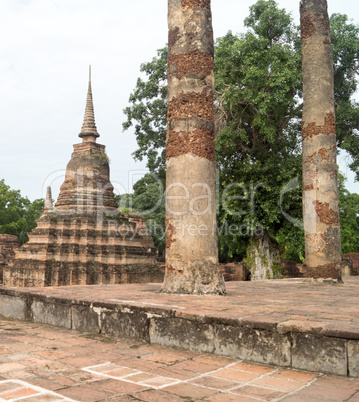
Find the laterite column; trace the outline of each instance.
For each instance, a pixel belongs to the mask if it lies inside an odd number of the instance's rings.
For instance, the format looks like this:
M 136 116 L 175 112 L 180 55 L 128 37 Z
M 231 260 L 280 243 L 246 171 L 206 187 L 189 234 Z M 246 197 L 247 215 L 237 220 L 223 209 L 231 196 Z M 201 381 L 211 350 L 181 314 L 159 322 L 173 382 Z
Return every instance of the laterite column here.
M 168 293 L 201 294 L 225 294 L 225 287 L 222 274 L 219 270 L 216 225 L 214 145 L 214 105 L 213 101 L 214 81 L 214 47 L 210 0 L 168 0 L 169 49 L 168 64 L 168 122 L 166 155 L 167 159 L 166 194 L 166 271 L 162 291 Z
M 341 281 L 341 247 L 338 197 L 335 120 L 334 99 L 334 80 L 332 51 L 330 37 L 330 27 L 326 0 L 302 0 L 300 9 L 301 19 L 303 81 L 303 94 L 304 100 L 302 124 L 303 154 L 303 207 L 305 238 L 307 277 L 318 278 L 330 278 Z

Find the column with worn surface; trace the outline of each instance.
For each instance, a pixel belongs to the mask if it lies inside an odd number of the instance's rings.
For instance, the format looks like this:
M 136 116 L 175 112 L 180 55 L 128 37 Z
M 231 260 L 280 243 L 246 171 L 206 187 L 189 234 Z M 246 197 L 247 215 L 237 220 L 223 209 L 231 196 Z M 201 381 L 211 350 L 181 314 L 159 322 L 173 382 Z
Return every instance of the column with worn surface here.
M 332 51 L 330 37 L 330 27 L 326 0 L 303 0 L 300 7 L 301 21 L 302 51 L 303 83 L 303 95 L 304 101 L 302 127 L 303 151 L 303 208 L 307 273 L 307 277 L 341 279 L 340 269 L 341 255 L 340 229 L 338 199 L 335 122 L 334 97 L 334 79 Z
M 213 101 L 214 79 L 214 48 L 210 0 L 168 0 L 169 47 L 168 66 L 168 122 L 166 155 L 167 159 L 166 194 L 166 272 L 162 291 L 168 293 L 225 294 L 225 287 L 223 277 L 218 268 L 218 253 L 216 227 L 214 144 L 214 105 Z

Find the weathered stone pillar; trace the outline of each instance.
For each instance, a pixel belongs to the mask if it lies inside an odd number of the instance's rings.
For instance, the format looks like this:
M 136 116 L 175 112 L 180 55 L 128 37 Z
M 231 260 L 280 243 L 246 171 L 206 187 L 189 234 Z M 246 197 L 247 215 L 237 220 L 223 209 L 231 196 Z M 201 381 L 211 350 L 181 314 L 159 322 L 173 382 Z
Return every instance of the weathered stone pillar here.
M 302 0 L 300 8 L 301 20 L 303 81 L 303 93 L 304 101 L 302 127 L 303 149 L 303 207 L 305 238 L 307 276 L 314 278 L 326 278 L 341 279 L 340 269 L 341 255 L 340 229 L 338 199 L 335 121 L 334 98 L 334 79 L 332 51 L 330 37 L 330 27 L 326 0 Z
M 168 66 L 168 127 L 167 131 L 166 222 L 166 272 L 162 290 L 168 293 L 225 294 L 224 278 L 219 270 L 216 226 L 214 143 L 214 105 L 213 101 L 214 81 L 214 47 L 210 0 L 168 0 L 169 47 Z
M 44 212 L 46 213 L 51 211 L 55 208 L 53 207 L 52 194 L 51 188 L 49 185 L 47 188 L 45 201 L 44 206 Z

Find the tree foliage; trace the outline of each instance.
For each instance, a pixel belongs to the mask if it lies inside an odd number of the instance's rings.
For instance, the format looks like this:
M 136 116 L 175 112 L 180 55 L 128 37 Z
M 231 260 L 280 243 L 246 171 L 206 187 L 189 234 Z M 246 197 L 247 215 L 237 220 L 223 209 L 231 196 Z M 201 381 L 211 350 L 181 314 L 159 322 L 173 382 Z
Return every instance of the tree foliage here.
M 127 193 L 125 194 L 115 195 L 115 199 L 119 208 L 121 212 L 125 214 L 131 212 L 133 205 L 133 194 L 129 194 Z
M 129 101 L 130 105 L 123 110 L 128 119 L 123 125 L 124 131 L 134 126 L 138 149 L 133 153 L 134 159 L 142 161 L 145 156 L 147 159 L 147 165 L 151 172 L 156 172 L 163 180 L 165 176 L 165 155 L 166 133 L 167 109 L 167 59 L 168 55 L 167 46 L 157 51 L 157 56 L 150 62 L 142 64 L 140 68 L 141 72 L 146 74 L 146 80 L 138 78 L 134 92 L 130 96 Z
M 149 233 L 153 237 L 155 245 L 159 250 L 161 255 L 163 255 L 165 248 L 165 217 L 164 194 L 164 190 L 162 182 L 159 178 L 152 174 L 147 174 L 133 185 L 134 192 L 133 197 L 133 207 L 146 221 L 146 226 Z
M 164 255 L 165 245 L 165 218 L 164 195 L 164 188 L 161 180 L 155 174 L 147 174 L 134 184 L 133 189 L 134 190 L 133 194 L 124 194 L 116 196 L 116 200 L 120 209 L 124 213 L 133 213 L 138 214 L 144 218 L 146 222 L 146 226 L 149 233 L 154 239 L 155 246 L 159 249 L 160 255 Z
M 335 92 L 334 95 L 336 111 L 336 130 L 338 146 L 349 153 L 352 159 L 349 166 L 356 175 L 356 179 L 359 180 L 359 137 L 358 133 L 359 123 L 359 103 L 354 100 L 353 96 L 357 90 L 358 85 L 359 63 L 359 27 L 349 21 L 348 16 L 340 14 L 333 14 L 330 19 L 331 31 L 331 38 L 333 51 Z
M 341 239 L 342 253 L 344 254 L 354 252 L 359 252 L 359 194 L 351 193 L 345 188 L 345 179 L 343 175 L 339 173 L 338 177 L 339 197 L 339 208 L 341 228 Z
M 32 202 L 27 197 L 22 197 L 19 190 L 13 190 L 7 185 L 6 185 L 4 180 L 0 180 L 0 233 L 16 235 L 21 243 L 22 244 L 28 240 L 27 234 L 36 227 L 36 219 L 38 219 L 43 211 L 44 206 L 44 202 L 41 198 Z
M 300 179 L 301 169 L 299 120 L 301 109 L 300 97 L 301 93 L 300 54 L 296 45 L 297 30 L 288 14 L 283 9 L 278 9 L 274 1 L 259 1 L 250 8 L 250 16 L 244 20 L 248 30 L 246 34 L 236 36 L 229 32 L 226 36 L 218 40 L 215 60 L 216 82 L 216 95 L 219 119 L 219 131 L 216 142 L 217 157 L 221 172 L 221 186 L 224 196 L 231 196 L 233 201 L 230 210 L 222 203 L 219 216 L 221 224 L 234 225 L 251 228 L 245 236 L 220 239 L 220 249 L 231 257 L 241 257 L 253 232 L 267 231 L 272 239 L 276 239 L 277 232 L 287 226 L 282 212 L 283 208 L 296 218 L 301 218 L 300 191 L 295 192 L 282 199 L 285 205 L 280 205 L 281 192 L 286 184 L 296 178 Z M 300 230 L 290 224 L 289 231 L 294 232 Z M 247 211 L 241 215 L 236 211 Z
M 245 254 L 249 238 L 259 231 L 266 231 L 281 248 L 287 258 L 303 260 L 304 252 L 303 231 L 299 224 L 302 218 L 301 195 L 301 129 L 300 125 L 302 109 L 301 41 L 299 29 L 285 9 L 280 9 L 274 0 L 258 0 L 250 9 L 249 15 L 244 21 L 246 33 L 235 35 L 230 32 L 216 41 L 215 58 L 216 153 L 219 170 L 219 212 L 218 216 L 219 246 L 222 259 L 241 259 Z M 127 117 L 124 130 L 134 124 L 138 147 L 134 158 L 147 157 L 149 170 L 156 173 L 164 180 L 167 94 L 166 78 L 167 48 L 162 48 L 152 62 L 141 65 L 141 71 L 147 75 L 147 79 L 139 79 L 130 99 L 130 106 L 124 110 Z M 337 143 L 339 148 L 348 151 L 352 158 L 350 166 L 359 177 L 359 106 L 353 99 L 358 80 L 359 28 L 352 24 L 345 15 L 333 14 L 330 19 L 335 79 L 335 101 L 337 121 Z

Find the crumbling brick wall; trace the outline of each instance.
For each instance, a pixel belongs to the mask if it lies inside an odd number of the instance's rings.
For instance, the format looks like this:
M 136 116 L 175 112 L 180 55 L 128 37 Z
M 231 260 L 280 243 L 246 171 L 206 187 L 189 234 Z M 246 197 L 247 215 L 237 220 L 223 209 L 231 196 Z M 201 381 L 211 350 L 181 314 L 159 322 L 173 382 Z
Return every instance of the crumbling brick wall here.
M 359 253 L 346 253 L 348 254 L 343 254 L 342 258 L 349 257 L 352 262 L 352 275 L 356 275 L 355 276 L 359 275 Z
M 300 278 L 304 276 L 305 272 L 305 264 L 301 264 L 294 261 L 281 259 L 281 263 L 283 267 L 283 273 L 284 277 L 289 278 Z
M 219 266 L 221 271 L 222 271 L 224 279 L 226 282 L 233 281 L 245 281 L 250 280 L 250 272 L 246 269 L 245 265 L 242 261 L 241 263 L 232 263 L 220 264 Z
M 4 267 L 14 260 L 15 254 L 15 250 L 19 247 L 20 247 L 17 237 L 12 235 L 4 234 L 0 234 L 0 284 L 4 283 L 3 282 L 3 273 Z

